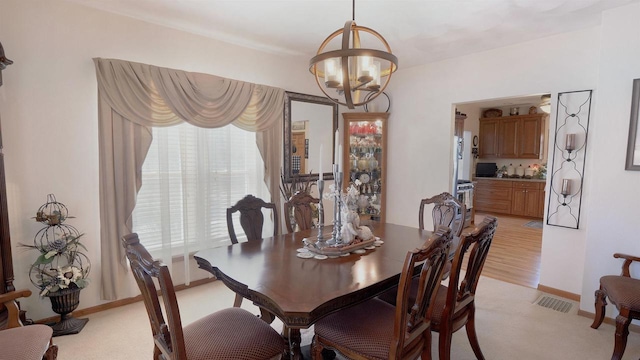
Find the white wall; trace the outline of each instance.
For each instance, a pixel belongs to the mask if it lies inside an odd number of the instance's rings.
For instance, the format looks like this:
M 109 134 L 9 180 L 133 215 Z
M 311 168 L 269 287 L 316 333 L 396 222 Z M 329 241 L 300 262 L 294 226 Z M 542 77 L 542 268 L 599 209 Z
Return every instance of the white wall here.
M 637 188 L 640 184 L 640 171 L 624 171 L 631 105 L 632 80 L 640 77 L 640 43 L 637 36 L 640 32 L 640 24 L 637 20 L 640 15 L 640 3 L 608 11 L 603 15 L 601 38 L 602 49 L 599 70 L 596 117 L 589 133 L 590 158 L 587 170 L 590 174 L 589 188 L 591 200 L 589 204 L 587 218 L 589 224 L 586 235 L 586 250 L 582 288 L 581 308 L 593 312 L 593 293 L 598 287 L 598 280 L 602 275 L 619 274 L 621 269 L 621 261 L 612 257 L 615 251 L 640 256 L 640 239 L 637 222 L 640 217 L 640 192 Z M 572 258 L 565 258 L 565 264 L 572 264 Z
M 307 59 L 296 60 L 255 51 L 58 0 L 37 1 L 3 0 L 0 12 L 0 37 L 8 57 L 16 62 L 3 72 L 4 83 L 0 97 L 10 224 L 16 287 L 35 290 L 28 280 L 27 271 L 36 254 L 17 247 L 18 243 L 30 243 L 41 225 L 32 219 L 39 206 L 45 203 L 47 193 L 54 193 L 76 218 L 68 221 L 85 234 L 84 240 L 93 266 L 91 285 L 82 292 L 81 308 L 99 304 L 100 286 L 98 164 L 97 85 L 92 57 L 116 58 L 190 71 L 206 73 L 279 87 L 298 92 L 318 94 L 317 88 L 307 69 Z M 47 299 L 41 300 L 35 294 L 23 302 L 30 318 L 37 319 L 53 315 Z M 173 266 L 180 272 L 181 266 Z
M 624 170 L 630 109 L 632 80 L 640 77 L 637 61 L 640 56 L 640 44 L 637 40 L 640 26 L 636 20 L 640 15 L 640 5 L 635 4 L 604 12 L 602 26 L 508 47 L 399 71 L 390 87 L 393 103 L 389 134 L 391 147 L 389 154 L 390 165 L 388 213 L 389 221 L 412 226 L 414 216 L 406 216 L 408 211 L 417 214 L 417 199 L 448 189 L 451 173 L 441 170 L 451 168 L 449 152 L 452 135 L 453 125 L 451 104 L 496 98 L 549 92 L 554 102 L 558 92 L 595 89 L 590 123 L 585 181 L 580 229 L 576 230 L 548 226 L 544 227 L 540 284 L 582 295 L 581 309 L 593 312 L 593 291 L 597 289 L 599 276 L 619 273 L 621 262 L 612 258 L 614 251 L 640 255 L 640 241 L 634 226 L 639 214 L 640 192 L 634 189 L 640 184 L 640 173 Z M 555 117 L 553 111 L 549 120 L 549 129 L 555 129 Z
M 600 28 L 596 27 L 440 62 L 398 71 L 390 85 L 390 92 L 392 99 L 392 112 L 389 123 L 389 142 L 392 146 L 389 151 L 388 203 L 388 221 L 406 225 L 415 225 L 419 198 L 449 190 L 452 164 L 450 152 L 453 133 L 453 113 L 452 104 L 465 103 L 487 99 L 513 97 L 539 93 L 550 93 L 597 88 L 600 51 Z M 585 230 L 568 230 L 544 226 L 541 284 L 575 293 L 581 293 L 585 240 Z M 589 207 L 588 194 L 584 194 L 585 207 Z M 548 126 L 555 129 L 555 117 Z M 598 119 L 594 118 L 591 123 L 596 123 Z

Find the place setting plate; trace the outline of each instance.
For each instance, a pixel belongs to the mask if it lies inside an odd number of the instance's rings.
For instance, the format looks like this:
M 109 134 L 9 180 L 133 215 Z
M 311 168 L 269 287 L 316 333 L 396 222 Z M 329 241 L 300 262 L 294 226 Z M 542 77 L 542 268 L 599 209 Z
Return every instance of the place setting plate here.
M 312 253 L 308 251 L 306 252 L 298 252 L 296 256 L 300 258 L 306 259 L 315 258 L 313 257 L 317 255 L 315 255 Z

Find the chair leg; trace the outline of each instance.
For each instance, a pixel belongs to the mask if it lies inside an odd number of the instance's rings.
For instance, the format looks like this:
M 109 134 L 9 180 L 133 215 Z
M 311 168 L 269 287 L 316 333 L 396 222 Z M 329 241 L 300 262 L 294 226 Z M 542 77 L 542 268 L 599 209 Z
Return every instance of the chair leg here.
M 442 324 L 441 325 L 439 335 L 439 360 L 450 360 L 451 349 L 452 335 L 452 331 L 448 328 Z
M 421 354 L 421 360 L 431 360 L 432 358 L 431 354 L 432 340 L 432 334 L 430 329 L 429 329 L 424 332 L 424 334 L 425 342 L 423 350 Z
M 56 360 L 57 358 L 58 350 L 58 346 L 56 345 L 51 341 L 50 344 L 49 348 L 48 348 L 43 357 L 43 360 Z
M 240 307 L 243 300 L 243 297 L 241 295 L 237 294 L 236 293 L 234 302 L 233 307 Z
M 479 344 L 475 327 L 475 308 L 474 304 L 471 304 L 469 312 L 467 322 L 465 327 L 469 341 L 475 355 L 478 360 L 485 360 L 483 355 Z
M 314 335 L 312 339 L 311 350 L 311 359 L 314 360 L 321 360 L 323 359 L 322 352 L 324 348 L 323 347 L 317 339 L 317 335 Z
M 621 360 L 627 344 L 628 328 L 631 322 L 631 318 L 629 315 L 629 310 L 624 308 L 620 309 L 620 314 L 616 318 L 616 322 L 615 343 L 614 350 L 611 360 Z
M 597 329 L 602 323 L 605 317 L 607 301 L 606 300 L 606 294 L 601 288 L 595 291 L 595 312 L 594 320 L 591 326 L 592 328 Z

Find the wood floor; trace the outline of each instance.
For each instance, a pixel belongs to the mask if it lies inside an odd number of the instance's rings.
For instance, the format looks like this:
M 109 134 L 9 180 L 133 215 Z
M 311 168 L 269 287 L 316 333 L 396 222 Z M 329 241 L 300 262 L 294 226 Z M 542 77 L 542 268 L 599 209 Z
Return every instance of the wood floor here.
M 498 226 L 481 275 L 503 281 L 533 288 L 537 288 L 540 274 L 542 228 L 536 228 L 527 227 L 523 225 L 535 219 L 522 218 L 500 215 L 492 215 L 498 218 Z M 485 215 L 476 213 L 475 224 L 480 224 Z

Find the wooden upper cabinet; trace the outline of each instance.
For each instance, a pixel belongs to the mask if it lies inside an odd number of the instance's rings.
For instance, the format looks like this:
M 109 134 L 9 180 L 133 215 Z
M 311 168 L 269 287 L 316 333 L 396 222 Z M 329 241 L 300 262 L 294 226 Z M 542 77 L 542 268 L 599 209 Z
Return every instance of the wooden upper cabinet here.
M 497 119 L 480 119 L 479 130 L 479 158 L 494 158 L 499 157 L 499 145 L 498 141 L 499 137 L 499 125 L 500 121 Z
M 517 158 L 519 151 L 520 128 L 520 123 L 519 119 L 505 119 L 500 122 L 499 150 L 499 157 L 504 158 Z
M 462 114 L 456 113 L 455 120 L 455 128 L 454 135 L 459 137 L 463 137 L 464 129 L 464 122 L 467 117 L 466 115 Z
M 495 118 L 481 118 L 479 130 L 479 158 L 508 158 L 513 159 L 522 158 L 537 159 L 541 157 L 541 151 L 542 135 L 545 114 L 534 114 L 530 115 L 524 115 Z
M 544 115 L 538 115 L 534 116 L 530 116 L 520 119 L 521 134 L 519 137 L 519 158 L 528 158 L 537 159 L 541 157 L 541 142 L 544 123 Z

